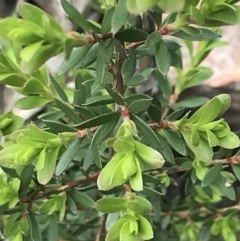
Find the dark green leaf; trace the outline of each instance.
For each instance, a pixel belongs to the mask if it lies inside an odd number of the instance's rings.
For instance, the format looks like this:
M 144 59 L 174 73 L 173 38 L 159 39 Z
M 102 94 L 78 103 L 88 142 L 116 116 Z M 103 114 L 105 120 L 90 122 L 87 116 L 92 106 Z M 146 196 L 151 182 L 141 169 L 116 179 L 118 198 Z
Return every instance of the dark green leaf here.
M 161 119 L 161 106 L 157 106 L 153 104 L 151 104 L 151 105 L 148 109 L 148 111 L 147 109 L 149 115 L 151 118 L 152 119 L 157 122 L 159 122 Z
M 74 49 L 71 54 L 68 60 L 64 60 L 60 66 L 58 71 L 58 75 L 61 75 L 65 73 L 73 68 L 84 59 L 84 58 L 92 47 L 94 45 L 85 45 L 85 46 Z
M 75 132 L 78 130 L 68 125 L 64 124 L 63 123 L 49 120 L 44 120 L 43 118 L 44 123 L 49 127 L 52 133 L 56 134 L 64 132 Z
M 205 97 L 195 97 L 193 98 L 184 100 L 180 101 L 179 101 L 171 106 L 171 108 L 176 109 L 178 109 L 182 107 L 191 108 L 193 108 L 201 106 L 205 104 L 209 101 L 209 99 Z
M 23 194 L 23 192 L 28 191 L 29 190 L 28 188 L 32 180 L 34 171 L 33 166 L 34 165 L 30 164 L 26 166 L 25 166 L 21 173 L 20 178 L 21 181 L 20 190 L 19 192 L 22 194 Z
M 108 33 L 111 29 L 111 23 L 112 17 L 115 9 L 116 8 L 112 7 L 110 8 L 105 12 L 104 17 L 102 22 L 101 31 L 101 32 L 103 35 Z
M 155 12 L 149 11 L 149 13 L 151 17 L 154 21 L 159 28 L 161 26 L 162 18 L 162 13 Z
M 124 60 L 124 61 L 121 71 L 123 79 L 124 78 L 128 78 L 133 76 L 136 70 L 136 66 L 137 62 L 136 59 L 136 55 L 135 50 L 131 50 L 133 51 L 130 51 L 128 58 Z
M 124 101 L 128 103 L 134 102 L 134 101 L 143 99 L 147 99 L 152 100 L 152 98 L 147 95 L 143 94 L 134 94 L 132 95 L 131 95 L 125 98 Z
M 202 187 L 204 187 L 208 186 L 213 183 L 220 174 L 222 170 L 222 164 L 217 164 L 215 165 L 209 169 L 205 176 L 204 177 L 202 183 Z
M 68 98 L 65 92 L 58 82 L 56 80 L 51 74 L 50 76 L 50 80 L 54 87 L 57 93 L 61 99 L 65 102 L 69 102 Z
M 78 85 L 74 92 L 74 102 L 73 100 L 74 105 L 77 105 L 82 106 L 80 105 L 85 104 L 86 100 L 86 94 L 87 96 L 86 89 L 87 89 L 84 85 L 80 83 L 79 85 L 78 83 Z
M 101 85 L 102 87 L 104 75 L 106 63 L 106 51 L 105 46 L 101 40 L 99 43 L 99 44 L 97 56 L 96 65 L 96 79 L 97 83 Z
M 156 71 L 155 72 L 156 80 L 157 80 L 159 88 L 160 88 L 164 96 L 166 96 L 168 98 L 171 96 L 172 92 L 172 88 L 171 84 L 167 78 L 163 78 L 165 77 L 160 73 L 162 72 Z
M 186 156 L 186 152 L 185 143 L 182 138 L 181 138 L 173 131 L 169 129 L 170 130 L 164 129 L 164 133 L 166 138 L 168 142 L 172 147 L 173 149 L 179 153 L 184 156 Z
M 135 75 L 135 76 L 128 78 L 124 79 L 124 84 L 127 86 L 137 86 L 141 84 L 145 81 L 145 78 L 141 75 Z
M 86 102 L 85 106 L 98 106 L 112 104 L 114 103 L 114 100 L 109 96 L 106 95 L 102 96 L 94 96 L 91 98 L 87 99 L 87 104 Z
M 232 168 L 234 173 L 239 181 L 240 179 L 240 164 L 235 164 L 231 165 Z
M 79 106 L 74 106 L 75 109 L 79 112 L 81 117 L 84 119 L 90 119 L 96 116 L 97 115 L 93 114 L 95 113 L 85 107 Z
M 151 104 L 152 99 L 140 99 L 142 100 L 137 100 L 130 103 L 128 107 L 129 112 L 132 113 L 137 113 L 146 111 L 150 106 Z
M 91 141 L 91 146 L 96 146 L 100 144 L 109 137 L 109 136 L 113 130 L 116 125 L 118 121 L 118 119 L 115 120 L 110 122 L 102 125 L 98 128 L 93 137 Z
M 76 190 L 72 190 L 70 193 L 70 195 L 76 203 L 77 203 L 83 206 L 84 207 L 88 208 L 92 208 L 94 207 L 94 203 L 92 199 L 86 194 L 82 192 Z
M 83 16 L 73 5 L 68 2 L 70 1 L 65 0 L 61 0 L 61 4 L 66 13 L 67 13 L 72 21 L 77 25 L 83 29 L 87 32 L 89 32 L 91 31 L 91 27 L 88 22 Z
M 119 0 L 117 5 L 112 16 L 112 25 L 111 32 L 114 34 L 116 34 L 126 22 L 129 15 L 129 14 L 126 8 L 127 0 Z
M 215 39 L 221 37 L 219 34 L 212 31 L 208 29 L 200 28 L 197 29 L 200 30 L 200 34 L 198 35 L 192 35 L 185 32 L 181 30 L 176 32 L 177 33 L 171 34 L 174 36 L 183 39 L 194 41 L 203 41 Z
M 126 29 L 119 32 L 115 35 L 115 39 L 116 38 L 122 41 L 129 42 L 136 42 L 146 40 L 148 36 L 148 33 L 146 31 L 139 29 Z
M 78 138 L 73 142 L 71 144 L 61 157 L 58 163 L 57 162 L 56 170 L 56 174 L 57 176 L 61 174 L 61 173 L 65 171 L 65 170 L 69 165 L 75 156 L 81 145 L 82 139 Z
M 157 46 L 155 60 L 156 58 L 156 64 L 159 71 L 165 78 L 167 74 L 170 66 L 171 64 L 171 57 L 169 53 L 168 49 L 164 41 L 162 40 Z
M 112 85 L 111 84 L 107 84 L 106 86 L 105 84 L 105 88 L 109 94 L 117 104 L 122 105 L 124 105 L 124 102 L 121 96 L 120 95 L 119 96 L 117 92 L 112 89 Z
M 77 69 L 81 69 L 85 68 L 89 66 L 95 62 L 97 58 L 98 49 L 99 45 L 99 43 L 95 43 L 94 45 L 90 45 L 92 46 L 87 53 L 83 56 L 81 58 L 77 65 L 74 67 Z
M 75 128 L 81 129 L 88 128 L 101 125 L 112 121 L 118 118 L 119 118 L 120 114 L 119 112 L 109 112 L 111 113 L 103 114 L 101 115 L 93 118 L 89 120 L 83 122 L 77 125 L 74 125 Z
M 82 123 L 82 119 L 79 116 L 74 110 L 73 108 L 57 99 L 55 99 L 56 104 L 59 109 L 69 118 L 76 124 L 80 123 L 81 121 Z
M 37 241 L 42 241 L 42 235 L 40 231 L 39 224 L 38 226 L 38 221 L 35 214 L 31 211 L 29 209 L 28 215 L 29 213 L 28 217 L 30 229 L 30 234 L 32 238 L 32 240 Z
M 91 149 L 93 156 L 94 161 L 96 165 L 99 169 L 102 169 L 102 163 L 100 155 L 98 146 L 92 146 Z
M 58 225 L 58 221 L 57 219 L 54 215 L 50 217 L 50 219 L 48 229 L 48 236 L 49 240 L 54 241 L 58 241 L 59 234 L 57 233 L 59 232 Z

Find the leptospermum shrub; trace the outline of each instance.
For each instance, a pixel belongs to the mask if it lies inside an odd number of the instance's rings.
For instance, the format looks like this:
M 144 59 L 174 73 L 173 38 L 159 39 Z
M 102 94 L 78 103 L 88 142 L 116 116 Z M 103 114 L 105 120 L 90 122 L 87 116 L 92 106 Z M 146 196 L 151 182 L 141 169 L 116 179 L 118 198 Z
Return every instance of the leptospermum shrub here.
M 18 8 L 21 19 L 11 17 L 0 21 L 0 35 L 4 44 L 0 54 L 0 82 L 23 96 L 15 103 L 17 107 L 24 110 L 43 106 L 45 111 L 38 116 L 37 120 L 29 124 L 10 111 L 0 116 L 0 133 L 3 137 L 0 152 L 0 212 L 1 236 L 13 241 L 101 240 L 112 241 L 168 240 L 175 241 L 219 240 L 236 241 L 240 234 L 239 205 L 239 189 L 236 184 L 240 178 L 240 159 L 237 152 L 232 150 L 239 147 L 239 137 L 230 130 L 228 123 L 221 117 L 230 106 L 230 96 L 224 93 L 211 99 L 200 97 L 178 101 L 178 97 L 185 89 L 200 84 L 213 74 L 212 70 L 200 64 L 213 49 L 227 44 L 220 40 L 220 26 L 240 23 L 240 9 L 235 0 L 207 1 L 191 0 L 187 1 L 147 0 L 131 0 L 105 1 L 102 6 L 104 17 L 101 24 L 86 20 L 67 0 L 60 1 L 70 19 L 82 29 L 83 33 L 71 32 L 65 33 L 51 17 L 36 7 L 26 3 L 19 4 Z M 49 58 L 62 53 L 66 55 L 56 76 L 51 76 L 44 65 Z M 133 91 L 151 77 L 158 83 L 159 93 L 150 95 Z M 189 51 L 190 65 L 183 69 L 179 38 Z M 143 69 L 137 67 L 140 59 L 147 56 L 155 59 L 156 67 Z M 71 72 L 75 84 L 74 88 L 66 87 L 63 75 Z M 175 85 L 167 78 L 170 66 L 176 68 L 177 76 Z M 155 30 L 151 33 L 144 30 L 145 21 L 149 21 Z M 193 47 L 193 41 L 199 41 L 197 47 Z M 186 111 L 197 107 L 196 112 Z M 143 20 L 143 14 L 149 17 Z

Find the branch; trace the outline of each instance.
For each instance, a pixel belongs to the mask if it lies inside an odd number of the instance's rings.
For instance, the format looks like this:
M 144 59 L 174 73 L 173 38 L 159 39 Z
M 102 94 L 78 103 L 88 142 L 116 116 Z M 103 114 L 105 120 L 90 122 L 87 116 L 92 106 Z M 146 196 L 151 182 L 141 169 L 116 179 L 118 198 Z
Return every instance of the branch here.
M 28 198 L 24 198 L 20 200 L 21 202 L 26 203 L 31 203 L 36 200 L 39 199 L 43 198 L 53 191 L 64 192 L 66 189 L 76 187 L 80 185 L 81 184 L 85 183 L 89 181 L 92 181 L 97 179 L 100 173 L 100 171 L 91 175 L 86 177 L 86 178 L 70 182 L 67 184 L 66 185 L 55 188 L 50 188 L 38 193 L 38 194 L 32 197 Z

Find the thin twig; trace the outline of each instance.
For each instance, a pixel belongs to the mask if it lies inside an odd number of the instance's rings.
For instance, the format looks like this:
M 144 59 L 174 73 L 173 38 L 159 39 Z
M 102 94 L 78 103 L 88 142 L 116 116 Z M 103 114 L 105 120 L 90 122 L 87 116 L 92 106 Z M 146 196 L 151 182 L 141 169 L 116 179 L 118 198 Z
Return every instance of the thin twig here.
M 102 235 L 105 231 L 106 216 L 107 215 L 103 215 L 100 219 L 100 223 L 99 227 L 95 241 L 101 241 L 101 237 Z

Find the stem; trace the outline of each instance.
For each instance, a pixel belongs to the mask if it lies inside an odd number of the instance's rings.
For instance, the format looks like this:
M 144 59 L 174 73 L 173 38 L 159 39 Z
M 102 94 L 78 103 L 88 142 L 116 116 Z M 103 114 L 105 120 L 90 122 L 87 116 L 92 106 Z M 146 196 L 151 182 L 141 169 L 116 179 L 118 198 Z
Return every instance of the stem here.
M 101 237 L 102 235 L 105 231 L 106 216 L 105 213 L 101 218 L 100 220 L 100 224 L 97 235 L 95 241 L 101 241 Z

